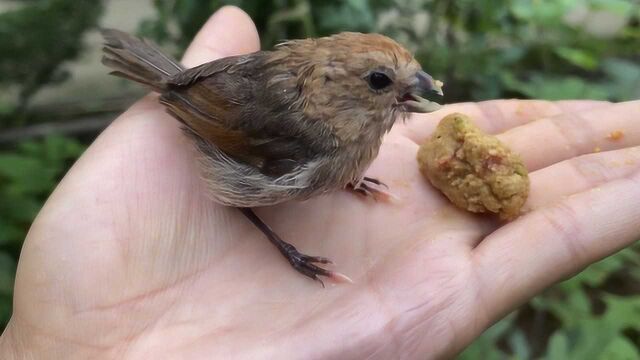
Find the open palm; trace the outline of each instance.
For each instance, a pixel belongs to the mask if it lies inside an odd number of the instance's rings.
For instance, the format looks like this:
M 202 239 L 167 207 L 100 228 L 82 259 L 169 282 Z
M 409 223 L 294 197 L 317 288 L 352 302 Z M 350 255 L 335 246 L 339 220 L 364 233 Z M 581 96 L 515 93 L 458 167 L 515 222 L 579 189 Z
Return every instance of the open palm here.
M 49 358 L 209 359 L 214 358 L 338 358 L 342 359 L 437 358 L 455 354 L 502 316 L 549 285 L 640 238 L 640 124 L 634 116 L 640 112 L 640 103 L 505 101 L 453 105 L 394 127 L 368 174 L 385 182 L 399 199 L 394 204 L 378 203 L 343 191 L 306 201 L 256 210 L 281 236 L 307 254 L 327 256 L 337 264 L 335 269 L 350 276 L 356 283 L 322 286 L 292 270 L 278 252 L 237 210 L 220 206 L 205 197 L 191 142 L 180 132 L 178 123 L 165 113 L 154 96 L 148 96 L 122 115 L 95 141 L 60 184 L 36 220 L 25 243 L 17 275 L 14 315 L 0 342 L 5 353 L 17 356 L 47 354 Z M 467 113 L 484 129 L 497 135 L 522 156 L 531 173 L 532 188 L 526 214 L 510 224 L 456 210 L 420 175 L 415 158 L 419 143 L 428 137 L 441 117 L 455 111 Z M 184 61 L 191 66 L 217 57 L 256 50 L 258 42 L 252 22 L 236 8 L 224 8 L 207 23 L 188 51 Z M 625 135 L 619 139 L 606 139 L 608 133 L 620 130 Z

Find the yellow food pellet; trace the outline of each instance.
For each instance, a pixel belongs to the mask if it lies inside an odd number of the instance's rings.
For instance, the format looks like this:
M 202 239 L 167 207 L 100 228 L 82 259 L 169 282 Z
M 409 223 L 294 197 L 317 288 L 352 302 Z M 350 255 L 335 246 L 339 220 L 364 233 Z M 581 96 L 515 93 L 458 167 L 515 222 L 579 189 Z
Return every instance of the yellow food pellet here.
M 497 213 L 502 219 L 509 220 L 516 218 L 520 214 L 529 192 L 529 182 L 528 173 L 521 158 L 495 137 L 482 132 L 465 114 L 453 113 L 442 119 L 430 139 L 420 146 L 417 158 L 422 174 L 456 206 L 471 212 L 482 213 L 486 212 Z
M 608 134 L 607 138 L 614 141 L 619 140 L 624 136 L 624 133 L 621 131 L 619 129 Z

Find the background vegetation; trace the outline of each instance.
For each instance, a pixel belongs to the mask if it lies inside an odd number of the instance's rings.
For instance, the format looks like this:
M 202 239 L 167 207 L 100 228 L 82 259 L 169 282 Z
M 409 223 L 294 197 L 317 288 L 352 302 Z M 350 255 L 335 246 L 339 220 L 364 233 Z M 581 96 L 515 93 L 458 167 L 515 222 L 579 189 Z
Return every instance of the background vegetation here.
M 460 0 L 446 1 L 424 0 L 235 0 L 153 0 L 153 12 L 140 19 L 139 32 L 158 41 L 165 47 L 179 53 L 213 11 L 222 5 L 231 4 L 243 7 L 255 20 L 266 48 L 281 39 L 324 35 L 345 30 L 388 33 L 414 50 L 424 67 L 447 84 L 447 102 L 470 101 L 508 97 L 550 99 L 586 98 L 619 101 L 640 98 L 640 6 L 637 0 Z M 0 324 L 6 323 L 10 315 L 15 268 L 21 245 L 31 222 L 51 190 L 108 119 L 126 106 L 116 92 L 98 101 L 72 106 L 34 104 L 33 98 L 54 84 L 67 81 L 69 69 L 86 44 L 87 34 L 94 33 L 107 2 L 63 0 L 10 0 L 0 11 L 0 145 Z M 491 328 L 461 355 L 461 359 L 533 359 L 640 359 L 640 252 L 636 246 L 590 267 L 577 276 L 548 290 Z

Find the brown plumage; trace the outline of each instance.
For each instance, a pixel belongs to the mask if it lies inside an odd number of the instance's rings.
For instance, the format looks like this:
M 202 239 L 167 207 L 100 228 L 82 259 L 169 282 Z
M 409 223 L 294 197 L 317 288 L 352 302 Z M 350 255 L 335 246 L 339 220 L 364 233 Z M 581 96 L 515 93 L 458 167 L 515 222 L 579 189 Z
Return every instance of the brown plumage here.
M 377 34 L 343 33 L 323 38 L 287 41 L 271 50 L 219 59 L 187 70 L 149 43 L 116 30 L 104 30 L 105 43 L 103 63 L 113 69 L 113 74 L 139 82 L 160 93 L 160 101 L 174 117 L 183 123 L 185 132 L 191 137 L 202 154 L 200 162 L 212 198 L 224 205 L 246 208 L 270 205 L 293 199 L 305 199 L 318 194 L 350 186 L 361 191 L 374 191 L 362 182 L 364 172 L 377 154 L 384 134 L 391 128 L 395 121 L 410 112 L 426 112 L 439 108 L 436 103 L 424 99 L 424 94 L 431 92 L 442 94 L 439 88 L 408 51 L 391 39 Z M 283 249 L 282 241 L 245 208 L 244 213 L 261 229 L 299 271 L 317 280 L 317 275 L 339 276 L 310 263 L 314 261 L 324 263 L 323 258 L 307 258 L 293 249 Z

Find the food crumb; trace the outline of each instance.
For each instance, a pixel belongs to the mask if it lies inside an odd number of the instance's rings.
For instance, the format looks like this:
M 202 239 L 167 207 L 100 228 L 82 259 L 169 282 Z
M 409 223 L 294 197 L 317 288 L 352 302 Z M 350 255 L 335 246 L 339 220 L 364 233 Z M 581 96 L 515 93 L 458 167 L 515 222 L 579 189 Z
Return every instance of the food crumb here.
M 607 135 L 607 139 L 614 141 L 620 140 L 624 135 L 624 134 L 622 131 L 618 130 L 612 132 Z
M 601 148 L 597 146 L 593 149 L 594 153 L 595 151 L 596 153 L 601 151 Z

